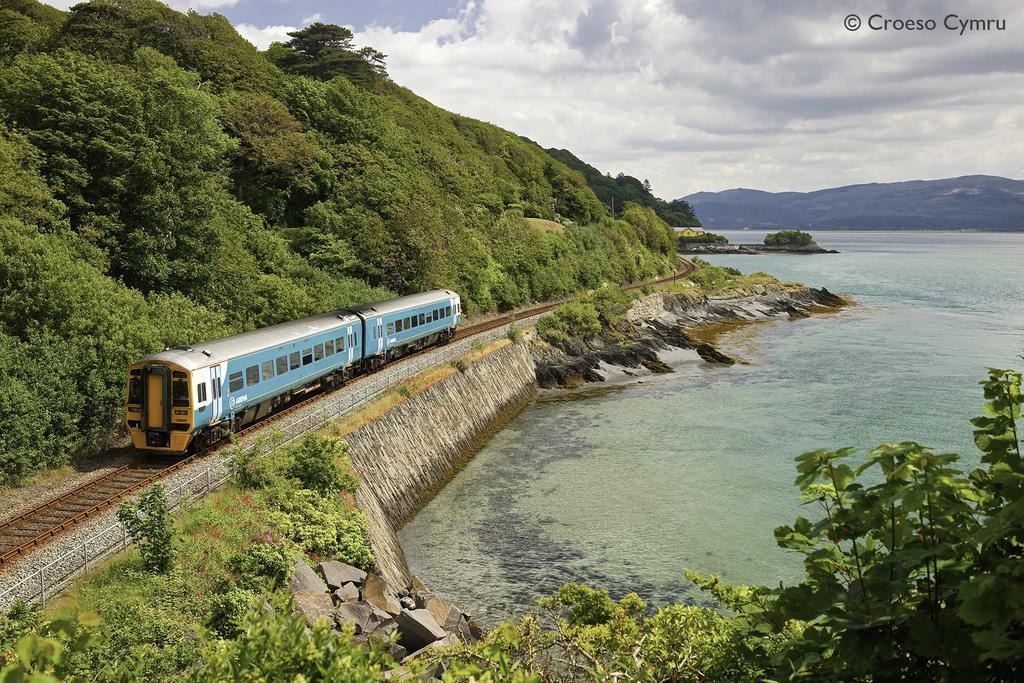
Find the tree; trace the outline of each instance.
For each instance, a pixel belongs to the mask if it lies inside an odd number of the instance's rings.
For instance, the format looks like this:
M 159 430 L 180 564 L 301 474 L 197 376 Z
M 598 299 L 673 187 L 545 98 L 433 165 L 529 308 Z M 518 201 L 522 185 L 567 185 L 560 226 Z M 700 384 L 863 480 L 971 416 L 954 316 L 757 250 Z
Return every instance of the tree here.
M 276 44 L 266 53 L 279 67 L 288 72 L 309 76 L 321 80 L 328 80 L 343 74 L 356 84 L 367 85 L 377 78 L 386 76 L 385 61 L 386 55 L 370 47 L 356 50 L 353 44 L 353 32 L 346 27 L 318 22 L 303 29 L 288 33 L 292 39 L 282 45 Z
M 166 573 L 170 568 L 174 557 L 172 528 L 164 487 L 160 484 L 155 484 L 142 493 L 136 501 L 123 501 L 118 510 L 118 518 L 125 527 L 129 536 L 139 547 L 143 565 L 146 570 L 158 573 Z
M 802 247 L 817 246 L 811 234 L 802 231 L 794 230 L 784 230 L 777 232 L 767 234 L 764 239 L 764 244 L 768 246 L 787 247 Z

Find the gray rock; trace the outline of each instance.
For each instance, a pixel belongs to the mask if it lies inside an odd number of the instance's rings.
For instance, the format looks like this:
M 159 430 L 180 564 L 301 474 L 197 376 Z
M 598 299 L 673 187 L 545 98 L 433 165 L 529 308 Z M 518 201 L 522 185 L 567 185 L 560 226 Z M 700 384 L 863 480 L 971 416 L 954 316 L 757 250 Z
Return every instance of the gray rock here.
M 293 592 L 293 598 L 296 610 L 294 614 L 303 616 L 308 624 L 312 625 L 319 617 L 331 618 L 335 609 L 334 604 L 330 596 L 325 592 L 306 590 L 298 590 Z
M 403 610 L 398 597 L 390 588 L 383 578 L 375 574 L 370 573 L 367 576 L 366 582 L 363 588 L 363 599 L 384 611 L 392 615 L 396 615 Z
M 448 635 L 443 628 L 439 625 L 430 612 L 425 609 L 407 611 L 401 611 L 395 618 L 400 633 L 399 642 L 408 649 L 415 651 Z
M 336 560 L 331 560 L 317 565 L 317 570 L 324 578 L 328 586 L 333 590 L 340 588 L 346 583 L 353 583 L 360 586 L 364 583 L 367 577 L 367 572 L 360 569 Z
M 485 634 L 483 630 L 479 625 L 474 619 L 467 619 L 467 625 L 474 639 L 479 640 L 483 638 Z
M 295 562 L 293 574 L 288 586 L 289 589 L 293 594 L 299 591 L 306 591 L 328 593 L 328 588 L 326 584 L 305 562 L 300 559 Z
M 399 602 L 404 609 L 408 609 L 410 610 L 418 608 L 416 602 L 411 597 L 405 596 L 400 598 Z
M 377 626 L 376 616 L 371 606 L 364 602 L 341 603 L 337 608 L 337 613 L 335 616 L 335 622 L 340 626 L 346 624 L 352 625 L 356 634 L 370 633 Z
M 335 590 L 332 595 L 337 603 L 346 603 L 359 601 L 360 597 L 360 592 L 358 586 L 353 583 L 345 583 L 339 588 Z
M 442 625 L 444 629 L 450 633 L 455 634 L 463 643 L 474 643 L 479 639 L 473 635 L 469 627 L 467 617 L 454 607 L 450 610 L 448 618 Z
M 453 609 L 457 611 L 451 603 L 433 594 L 429 594 L 425 600 L 424 608 L 428 610 L 434 618 L 440 624 L 444 624 L 448 619 L 450 613 Z
M 413 652 L 399 662 L 404 665 L 413 659 L 428 653 L 447 647 L 458 645 L 460 641 L 452 634 L 446 634 L 443 638 L 432 642 Z

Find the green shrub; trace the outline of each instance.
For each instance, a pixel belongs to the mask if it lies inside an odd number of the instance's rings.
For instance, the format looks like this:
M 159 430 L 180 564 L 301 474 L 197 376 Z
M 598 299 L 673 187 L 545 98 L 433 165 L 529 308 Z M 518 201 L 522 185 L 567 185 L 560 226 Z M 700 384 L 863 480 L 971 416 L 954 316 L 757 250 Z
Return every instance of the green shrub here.
M 523 331 L 521 326 L 514 323 L 509 325 L 506 335 L 509 340 L 514 343 L 518 341 L 522 336 Z
M 265 537 L 257 539 L 244 553 L 237 554 L 229 559 L 228 566 L 244 586 L 256 589 L 268 584 L 271 589 L 276 588 L 287 582 L 293 572 L 296 550 L 293 545 L 282 540 Z
M 460 359 L 456 359 L 451 362 L 451 366 L 455 368 L 459 372 L 464 374 L 467 370 L 467 365 L 464 360 Z
M 170 569 L 174 556 L 172 527 L 164 487 L 160 484 L 155 484 L 140 494 L 136 501 L 123 501 L 118 510 L 118 518 L 125 527 L 131 540 L 138 545 L 144 567 L 149 571 L 164 573 Z
M 209 627 L 222 638 L 233 638 L 240 633 L 246 617 L 253 609 L 257 596 L 253 591 L 243 588 L 233 587 L 227 589 L 213 600 Z
M 571 339 L 585 340 L 599 334 L 602 330 L 601 318 L 593 304 L 581 302 L 569 302 L 556 307 L 550 315 L 540 318 L 537 323 L 538 334 L 547 341 L 552 342 L 567 341 Z
M 231 481 L 241 489 L 250 490 L 257 490 L 269 486 L 273 480 L 274 466 L 269 457 L 258 452 L 262 449 L 256 447 L 249 447 L 245 448 L 238 448 L 228 464 Z
M 271 611 L 258 613 L 251 612 L 242 619 L 240 635 L 232 640 L 208 643 L 202 657 L 204 663 L 190 671 L 186 679 L 195 683 L 218 683 L 229 680 L 265 681 L 307 681 L 311 683 L 326 683 L 332 681 L 344 681 L 352 683 L 373 683 L 386 679 L 384 673 L 396 667 L 385 646 L 373 639 L 367 648 L 355 643 L 348 636 L 331 630 L 328 625 L 321 623 L 308 628 L 304 620 L 291 617 L 294 607 L 287 594 L 273 597 Z M 414 663 L 408 667 L 409 675 L 417 676 L 423 673 L 422 665 Z
M 300 445 L 288 451 L 293 461 L 288 473 L 305 487 L 325 495 L 336 494 L 342 492 L 354 493 L 358 487 L 358 481 L 355 476 L 348 468 L 347 445 L 339 439 L 311 434 L 304 437 Z

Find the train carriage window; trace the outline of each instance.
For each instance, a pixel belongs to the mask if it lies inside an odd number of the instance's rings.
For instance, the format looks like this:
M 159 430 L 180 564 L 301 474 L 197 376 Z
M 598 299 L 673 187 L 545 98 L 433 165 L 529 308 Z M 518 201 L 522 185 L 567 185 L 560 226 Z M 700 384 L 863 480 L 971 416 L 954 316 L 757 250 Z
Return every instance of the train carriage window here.
M 386 333 L 387 335 L 391 335 L 395 333 L 395 324 L 394 322 L 391 322 L 387 323 Z
M 322 360 L 324 355 L 323 352 L 323 346 L 324 345 L 320 344 L 315 345 L 313 350 L 314 352 L 314 360 L 318 361 Z
M 423 313 L 419 313 L 418 316 L 419 324 L 421 325 L 425 324 L 425 314 Z
M 197 385 L 197 402 L 201 404 L 207 402 L 207 386 L 206 382 L 202 382 Z
M 270 379 L 274 377 L 274 361 L 266 361 L 262 363 L 262 380 L 265 381 Z
M 299 352 L 292 352 L 289 356 L 289 369 L 292 370 L 298 369 L 300 366 L 300 356 Z
M 284 374 L 288 372 L 288 358 L 286 355 L 277 358 L 276 363 L 276 370 L 278 375 Z
M 440 319 L 440 313 L 439 309 L 434 309 L 433 314 L 433 320 L 436 321 Z
M 172 405 L 179 407 L 187 407 L 189 404 L 189 387 L 186 374 L 182 372 L 174 372 L 172 375 Z
M 325 342 L 325 356 L 329 357 L 333 356 L 334 352 L 334 344 L 333 340 Z
M 222 383 L 218 381 L 219 377 L 218 379 L 211 380 L 211 387 L 212 397 L 214 401 L 220 399 L 222 392 Z
M 358 346 L 359 342 L 359 334 L 357 333 L 353 333 L 353 346 Z
M 345 351 L 346 347 L 345 342 L 345 338 L 342 336 L 335 339 L 336 350 L 339 352 Z
M 451 315 L 451 306 L 446 306 L 445 309 L 445 317 L 450 317 Z
M 302 351 L 302 365 L 304 366 L 313 363 L 313 354 L 311 348 L 308 348 Z
M 259 383 L 260 379 L 259 366 L 257 365 L 247 367 L 245 372 L 246 376 L 246 384 L 250 386 Z
M 229 374 L 229 392 L 234 392 L 239 391 L 244 388 L 244 383 L 242 373 L 241 371 Z
M 128 402 L 131 404 L 141 404 L 143 399 L 143 382 L 140 373 L 133 371 L 130 375 L 128 398 Z
M 410 319 L 411 321 L 411 326 L 412 328 L 416 328 L 419 324 L 417 315 L 413 315 Z
M 397 319 L 394 324 L 395 324 L 395 328 L 396 332 L 402 332 L 403 330 L 403 320 L 401 319 Z

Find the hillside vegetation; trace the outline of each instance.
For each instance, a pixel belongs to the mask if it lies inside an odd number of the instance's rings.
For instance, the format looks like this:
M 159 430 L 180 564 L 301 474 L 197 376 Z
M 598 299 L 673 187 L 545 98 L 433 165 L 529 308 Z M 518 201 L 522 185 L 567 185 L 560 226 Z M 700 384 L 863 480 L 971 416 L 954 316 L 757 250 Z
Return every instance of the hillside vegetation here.
M 666 201 L 654 196 L 651 191 L 650 183 L 646 180 L 642 181 L 634 177 L 620 173 L 613 177 L 586 163 L 567 150 L 550 148 L 546 150 L 551 155 L 582 174 L 591 188 L 607 209 L 614 209 L 616 215 L 630 202 L 654 209 L 658 216 L 672 226 L 700 226 L 701 224 L 689 203 L 684 199 Z
M 630 204 L 613 220 L 582 177 L 535 145 L 503 129 L 441 110 L 387 79 L 384 55 L 366 46 L 356 47 L 345 29 L 317 24 L 262 54 L 238 35 L 223 16 L 178 13 L 153 0 L 93 0 L 64 13 L 30 0 L 12 0 L 0 12 L 0 284 L 5 294 L 0 303 L 0 484 L 93 450 L 116 433 L 126 364 L 154 351 L 365 301 L 439 286 L 459 291 L 468 312 L 509 309 L 532 300 L 547 300 L 607 282 L 633 281 L 664 272 L 672 255 L 672 231 L 650 208 Z M 555 221 L 565 227 L 555 231 L 530 224 L 526 217 Z

